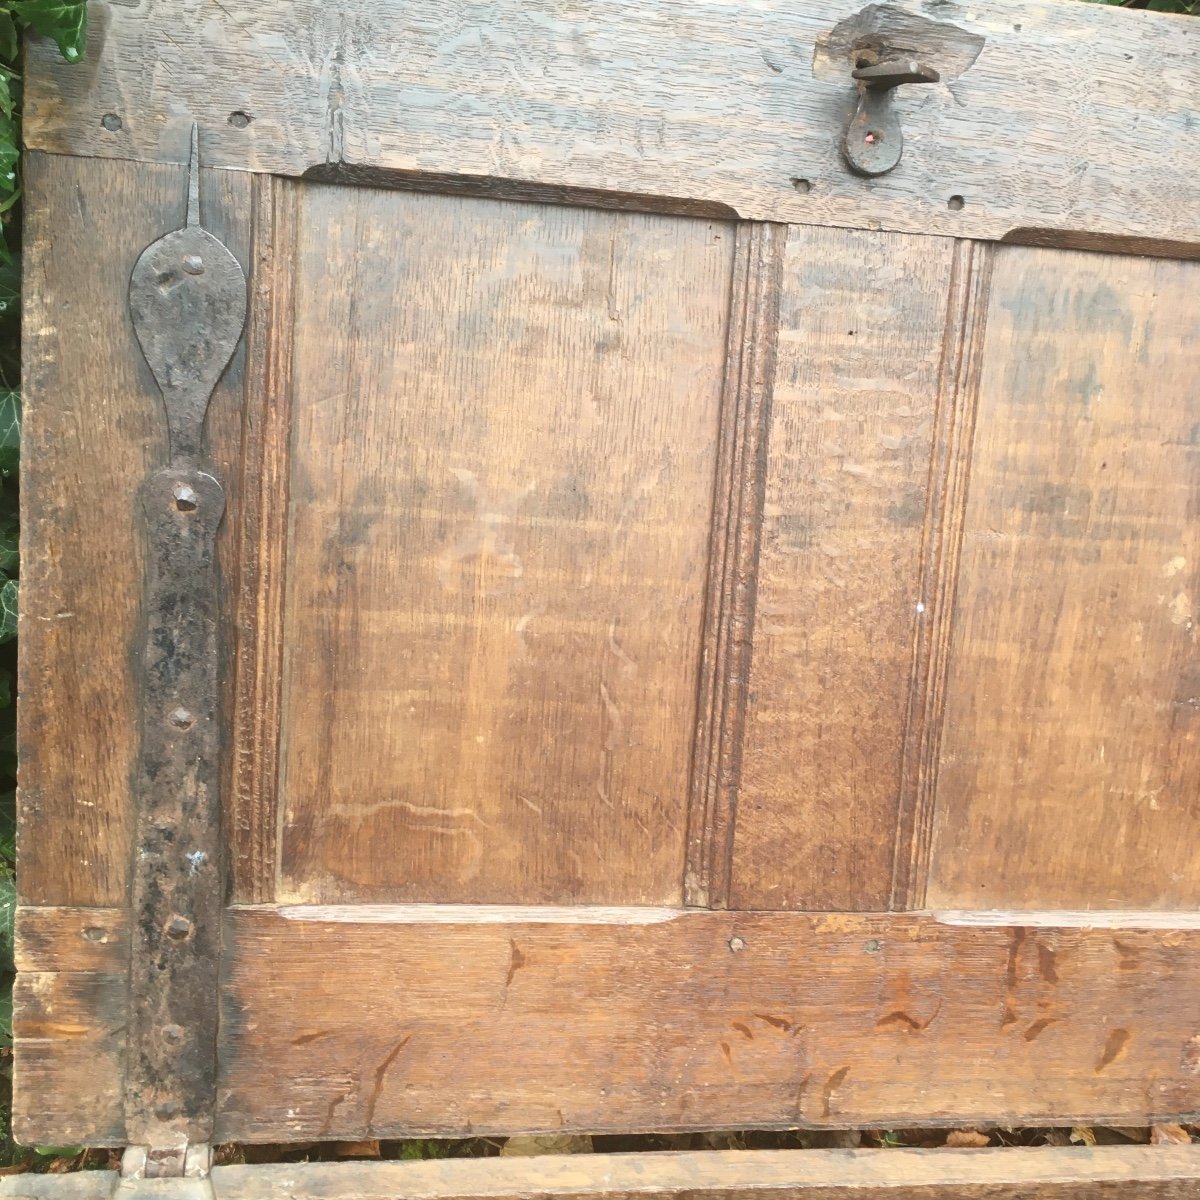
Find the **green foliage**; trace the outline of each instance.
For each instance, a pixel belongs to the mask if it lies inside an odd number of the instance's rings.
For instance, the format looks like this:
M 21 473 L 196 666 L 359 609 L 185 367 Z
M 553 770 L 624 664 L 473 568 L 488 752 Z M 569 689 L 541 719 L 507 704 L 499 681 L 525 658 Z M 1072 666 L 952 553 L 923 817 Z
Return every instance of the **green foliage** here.
M 1089 0 L 1089 2 L 1132 9 L 1142 9 L 1158 12 L 1185 15 L 1195 15 L 1200 16 L 1200 0 Z

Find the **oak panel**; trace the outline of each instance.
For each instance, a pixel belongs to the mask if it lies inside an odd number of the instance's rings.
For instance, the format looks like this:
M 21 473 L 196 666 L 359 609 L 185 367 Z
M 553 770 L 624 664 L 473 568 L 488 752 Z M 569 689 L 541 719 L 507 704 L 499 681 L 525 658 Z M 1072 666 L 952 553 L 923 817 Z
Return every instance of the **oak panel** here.
M 687 794 L 732 261 L 732 229 L 714 222 L 317 186 L 305 192 L 299 248 L 284 695 L 281 898 L 424 900 L 463 902 L 677 902 L 681 895 Z
M 894 234 L 799 228 L 791 230 L 785 257 L 743 762 L 735 829 L 730 905 L 738 908 L 871 910 L 889 907 L 915 630 L 933 603 L 922 595 L 922 549 L 930 492 L 930 471 L 955 243 Z
M 420 908 L 233 909 L 227 925 L 217 1137 L 233 1141 L 566 1131 L 605 1132 L 700 1128 L 891 1127 L 931 1123 L 1142 1124 L 1200 1110 L 1196 996 L 1200 987 L 1200 929 L 949 924 L 927 915 L 777 914 L 629 909 L 567 910 L 571 917 L 506 910 L 490 921 L 445 905 L 431 921 Z M 279 1063 L 287 1063 L 287 1085 L 279 1086 Z
M 983 364 L 939 768 L 928 902 L 937 907 L 1195 908 L 1200 902 L 1200 673 L 1197 669 L 1197 596 L 1200 592 L 1200 436 L 1194 385 L 1200 370 L 1200 270 L 1194 263 L 1003 247 L 996 258 Z
M 1141 236 L 1138 253 L 1167 238 L 1196 244 L 1193 110 L 1200 87 L 1200 30 L 1185 18 L 1075 4 L 992 0 L 985 6 L 864 5 L 861 0 L 713 0 L 681 6 L 676 0 L 611 0 L 603 6 L 499 0 L 483 9 L 464 0 L 187 0 L 162 0 L 152 5 L 102 4 L 87 64 L 64 64 L 49 43 L 33 43 L 25 103 L 25 136 L 32 147 L 64 153 L 183 162 L 191 121 L 200 123 L 202 151 L 211 165 L 293 175 L 314 171 L 351 179 L 379 170 L 400 182 L 428 187 L 523 188 L 550 199 L 567 189 L 592 202 L 720 211 L 748 219 L 826 224 L 993 238 L 1063 230 Z M 839 141 L 854 104 L 853 65 L 863 45 L 924 59 L 942 73 L 940 85 L 900 88 L 896 100 L 907 136 L 902 165 L 882 180 L 863 181 L 842 162 Z M 101 124 L 106 113 L 122 119 L 117 131 Z

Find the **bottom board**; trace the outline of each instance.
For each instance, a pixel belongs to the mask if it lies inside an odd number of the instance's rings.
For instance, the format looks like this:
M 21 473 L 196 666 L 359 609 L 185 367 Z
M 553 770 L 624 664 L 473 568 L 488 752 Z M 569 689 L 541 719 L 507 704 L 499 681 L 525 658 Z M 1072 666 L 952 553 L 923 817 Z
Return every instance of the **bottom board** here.
M 1190 914 L 788 914 L 659 909 L 575 909 L 415 906 L 237 907 L 226 911 L 216 1139 L 225 1142 L 272 1142 L 403 1136 L 751 1128 L 1093 1123 L 1123 1125 L 1193 1119 L 1200 1110 L 1200 921 Z M 26 909 L 19 913 L 14 1130 L 20 1140 L 122 1145 L 125 916 L 116 909 Z
M 530 1159 L 469 1159 L 421 1162 L 289 1164 L 217 1167 L 209 1180 L 176 1179 L 120 1184 L 114 1172 L 69 1176 L 27 1176 L 0 1180 L 0 1197 L 24 1200 L 208 1200 L 422 1200 L 580 1200 L 840 1200 L 1192 1200 L 1200 1187 L 1200 1146 L 1135 1146 L 1131 1147 L 969 1150 L 753 1151 L 555 1156 Z

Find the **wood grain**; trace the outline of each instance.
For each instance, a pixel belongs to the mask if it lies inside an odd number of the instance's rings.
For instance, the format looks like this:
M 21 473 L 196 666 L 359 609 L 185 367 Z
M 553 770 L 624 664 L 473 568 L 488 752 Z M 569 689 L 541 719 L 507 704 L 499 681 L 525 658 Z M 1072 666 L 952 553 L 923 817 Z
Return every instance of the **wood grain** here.
M 732 228 L 713 222 L 316 186 L 305 191 L 298 267 L 284 700 L 281 899 L 475 902 L 679 903 L 683 871 L 688 764 L 693 727 L 733 247 Z
M 921 592 L 923 528 L 930 499 L 930 464 L 955 243 L 906 235 L 799 228 L 789 235 L 784 271 L 746 732 L 734 843 L 731 906 L 750 909 L 875 910 L 888 908 L 915 632 L 933 602 Z
M 924 533 L 918 607 L 896 826 L 891 908 L 900 910 L 921 908 L 927 875 L 940 742 L 945 715 L 945 683 L 948 670 L 961 546 L 991 272 L 991 247 L 986 243 L 958 241 L 955 248 L 937 396 L 928 502 Z
M 25 103 L 25 137 L 31 147 L 64 153 L 175 161 L 177 134 L 198 120 L 205 159 L 215 166 L 293 175 L 339 165 L 472 178 L 480 189 L 517 182 L 626 197 L 632 204 L 719 205 L 746 219 L 841 225 L 996 238 L 1018 228 L 1094 231 L 1197 242 L 1192 110 L 1200 85 L 1200 31 L 1184 18 L 1024 0 L 992 0 L 984 11 L 951 6 L 918 18 L 896 4 L 865 8 L 859 0 L 777 0 L 751 5 L 735 0 L 680 6 L 672 0 L 617 0 L 598 7 L 502 0 L 482 11 L 463 0 L 229 0 L 217 8 L 197 0 L 162 0 L 152 5 L 98 4 L 88 63 L 64 64 L 49 43 L 32 46 Z M 841 160 L 840 137 L 855 101 L 850 75 L 855 45 L 873 43 L 931 59 L 944 83 L 901 90 L 897 99 L 907 136 L 903 162 L 887 177 L 867 182 L 852 175 Z M 116 132 L 100 124 L 107 113 L 122 121 Z M 1138 97 L 1138 120 L 1129 120 L 1130 97 Z M 947 207 L 952 194 L 966 201 L 961 211 Z
M 684 884 L 685 903 L 699 907 L 726 907 L 729 890 L 736 798 L 738 790 L 758 572 L 759 544 L 767 463 L 766 452 L 786 228 L 768 225 L 740 225 L 737 234 L 711 539 L 708 588 L 705 605 L 696 732 L 693 746 L 688 825 L 688 855 Z
M 420 1200 L 620 1200 L 704 1198 L 708 1200 L 936 1200 L 1184 1200 L 1194 1195 L 1200 1179 L 1200 1148 L 1131 1146 L 1127 1147 L 1007 1149 L 980 1152 L 947 1150 L 775 1151 L 734 1151 L 553 1156 L 525 1159 L 450 1160 L 404 1163 L 278 1165 L 216 1168 L 212 1178 L 218 1200 L 271 1200 L 284 1192 L 293 1200 L 390 1200 L 398 1195 Z
M 1194 909 L 1200 902 L 1200 757 L 1196 606 L 1200 585 L 1200 465 L 1194 382 L 1200 371 L 1200 265 L 1006 246 L 997 253 L 983 364 L 942 742 L 928 903 L 936 907 Z
M 187 173 L 181 168 L 30 155 L 24 172 L 27 209 L 24 243 L 22 545 L 18 729 L 21 781 L 18 816 L 21 896 L 26 903 L 100 905 L 125 903 L 134 825 L 130 781 L 138 737 L 130 655 L 138 627 L 142 588 L 142 548 L 134 517 L 136 489 L 151 467 L 166 460 L 166 431 L 159 393 L 134 338 L 125 303 L 131 266 L 144 246 L 183 221 Z M 246 175 L 204 172 L 203 219 L 239 256 L 245 252 L 246 226 L 239 214 L 249 191 Z M 213 397 L 208 424 L 210 452 L 222 475 L 235 460 L 240 427 L 241 357 L 239 352 Z M 237 487 L 228 488 L 227 519 L 237 522 Z M 228 566 L 232 545 L 227 533 L 220 540 L 219 557 Z
M 1197 1058 L 1200 931 L 948 925 L 922 915 L 779 914 L 682 911 L 673 920 L 618 924 L 547 924 L 530 917 L 505 923 L 397 921 L 354 924 L 352 906 L 343 920 L 302 920 L 265 908 L 233 909 L 228 924 L 217 1138 L 250 1141 L 567 1131 L 606 1132 L 709 1128 L 879 1127 L 972 1122 L 1146 1124 L 1200 1108 Z M 278 1064 L 287 1062 L 288 1086 L 279 1086 Z
M 237 524 L 239 574 L 233 603 L 232 679 L 234 692 L 226 822 L 231 852 L 231 895 L 236 901 L 259 902 L 273 899 L 277 856 L 277 795 L 283 648 L 283 604 L 286 572 L 294 307 L 299 194 L 297 184 L 275 177 L 255 176 L 251 214 L 253 252 L 246 343 L 245 419 L 242 426 L 241 465 L 241 515 Z
M 117 1145 L 124 1141 L 125 1030 L 128 1018 L 128 925 L 125 910 L 93 908 L 24 908 L 17 911 L 15 953 L 18 974 L 13 996 L 14 1071 L 12 1125 L 14 1137 L 22 1144 Z
M 987 1150 L 732 1151 L 586 1155 L 362 1163 L 315 1163 L 218 1166 L 208 1180 L 125 1182 L 121 1194 L 136 1200 L 179 1196 L 179 1200 L 272 1200 L 285 1194 L 292 1200 L 473 1200 L 683 1200 L 697 1196 L 710 1200 L 961 1200 L 1191 1200 L 1200 1177 L 1200 1152 L 1194 1147 L 1110 1146 Z M 27 1176 L 0 1180 L 0 1196 L 23 1200 L 107 1200 L 119 1180 L 115 1172 L 94 1172 L 64 1176 Z

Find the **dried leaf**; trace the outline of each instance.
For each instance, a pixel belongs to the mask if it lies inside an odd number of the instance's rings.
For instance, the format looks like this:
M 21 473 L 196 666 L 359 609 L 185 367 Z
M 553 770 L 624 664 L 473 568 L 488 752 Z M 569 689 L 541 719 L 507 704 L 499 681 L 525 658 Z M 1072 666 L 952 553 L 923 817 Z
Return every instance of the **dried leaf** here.
M 1095 1133 L 1090 1127 L 1075 1127 L 1071 1129 L 1070 1139 L 1072 1143 L 1093 1147 L 1097 1145 L 1097 1141 Z
M 334 1142 L 332 1146 L 333 1153 L 339 1158 L 377 1159 L 381 1157 L 380 1142 L 374 1139 L 367 1140 Z
M 591 1153 L 593 1148 L 591 1136 L 562 1134 L 560 1135 L 528 1136 L 509 1137 L 500 1150 L 500 1156 L 511 1156 L 524 1157 L 554 1154 Z
M 989 1146 L 991 1140 L 989 1135 L 978 1130 L 967 1129 L 951 1130 L 946 1137 L 945 1146 L 953 1148 L 979 1148 Z
M 1188 1132 L 1181 1124 L 1156 1124 L 1151 1127 L 1151 1143 L 1156 1145 L 1179 1144 L 1191 1144 L 1191 1138 Z

